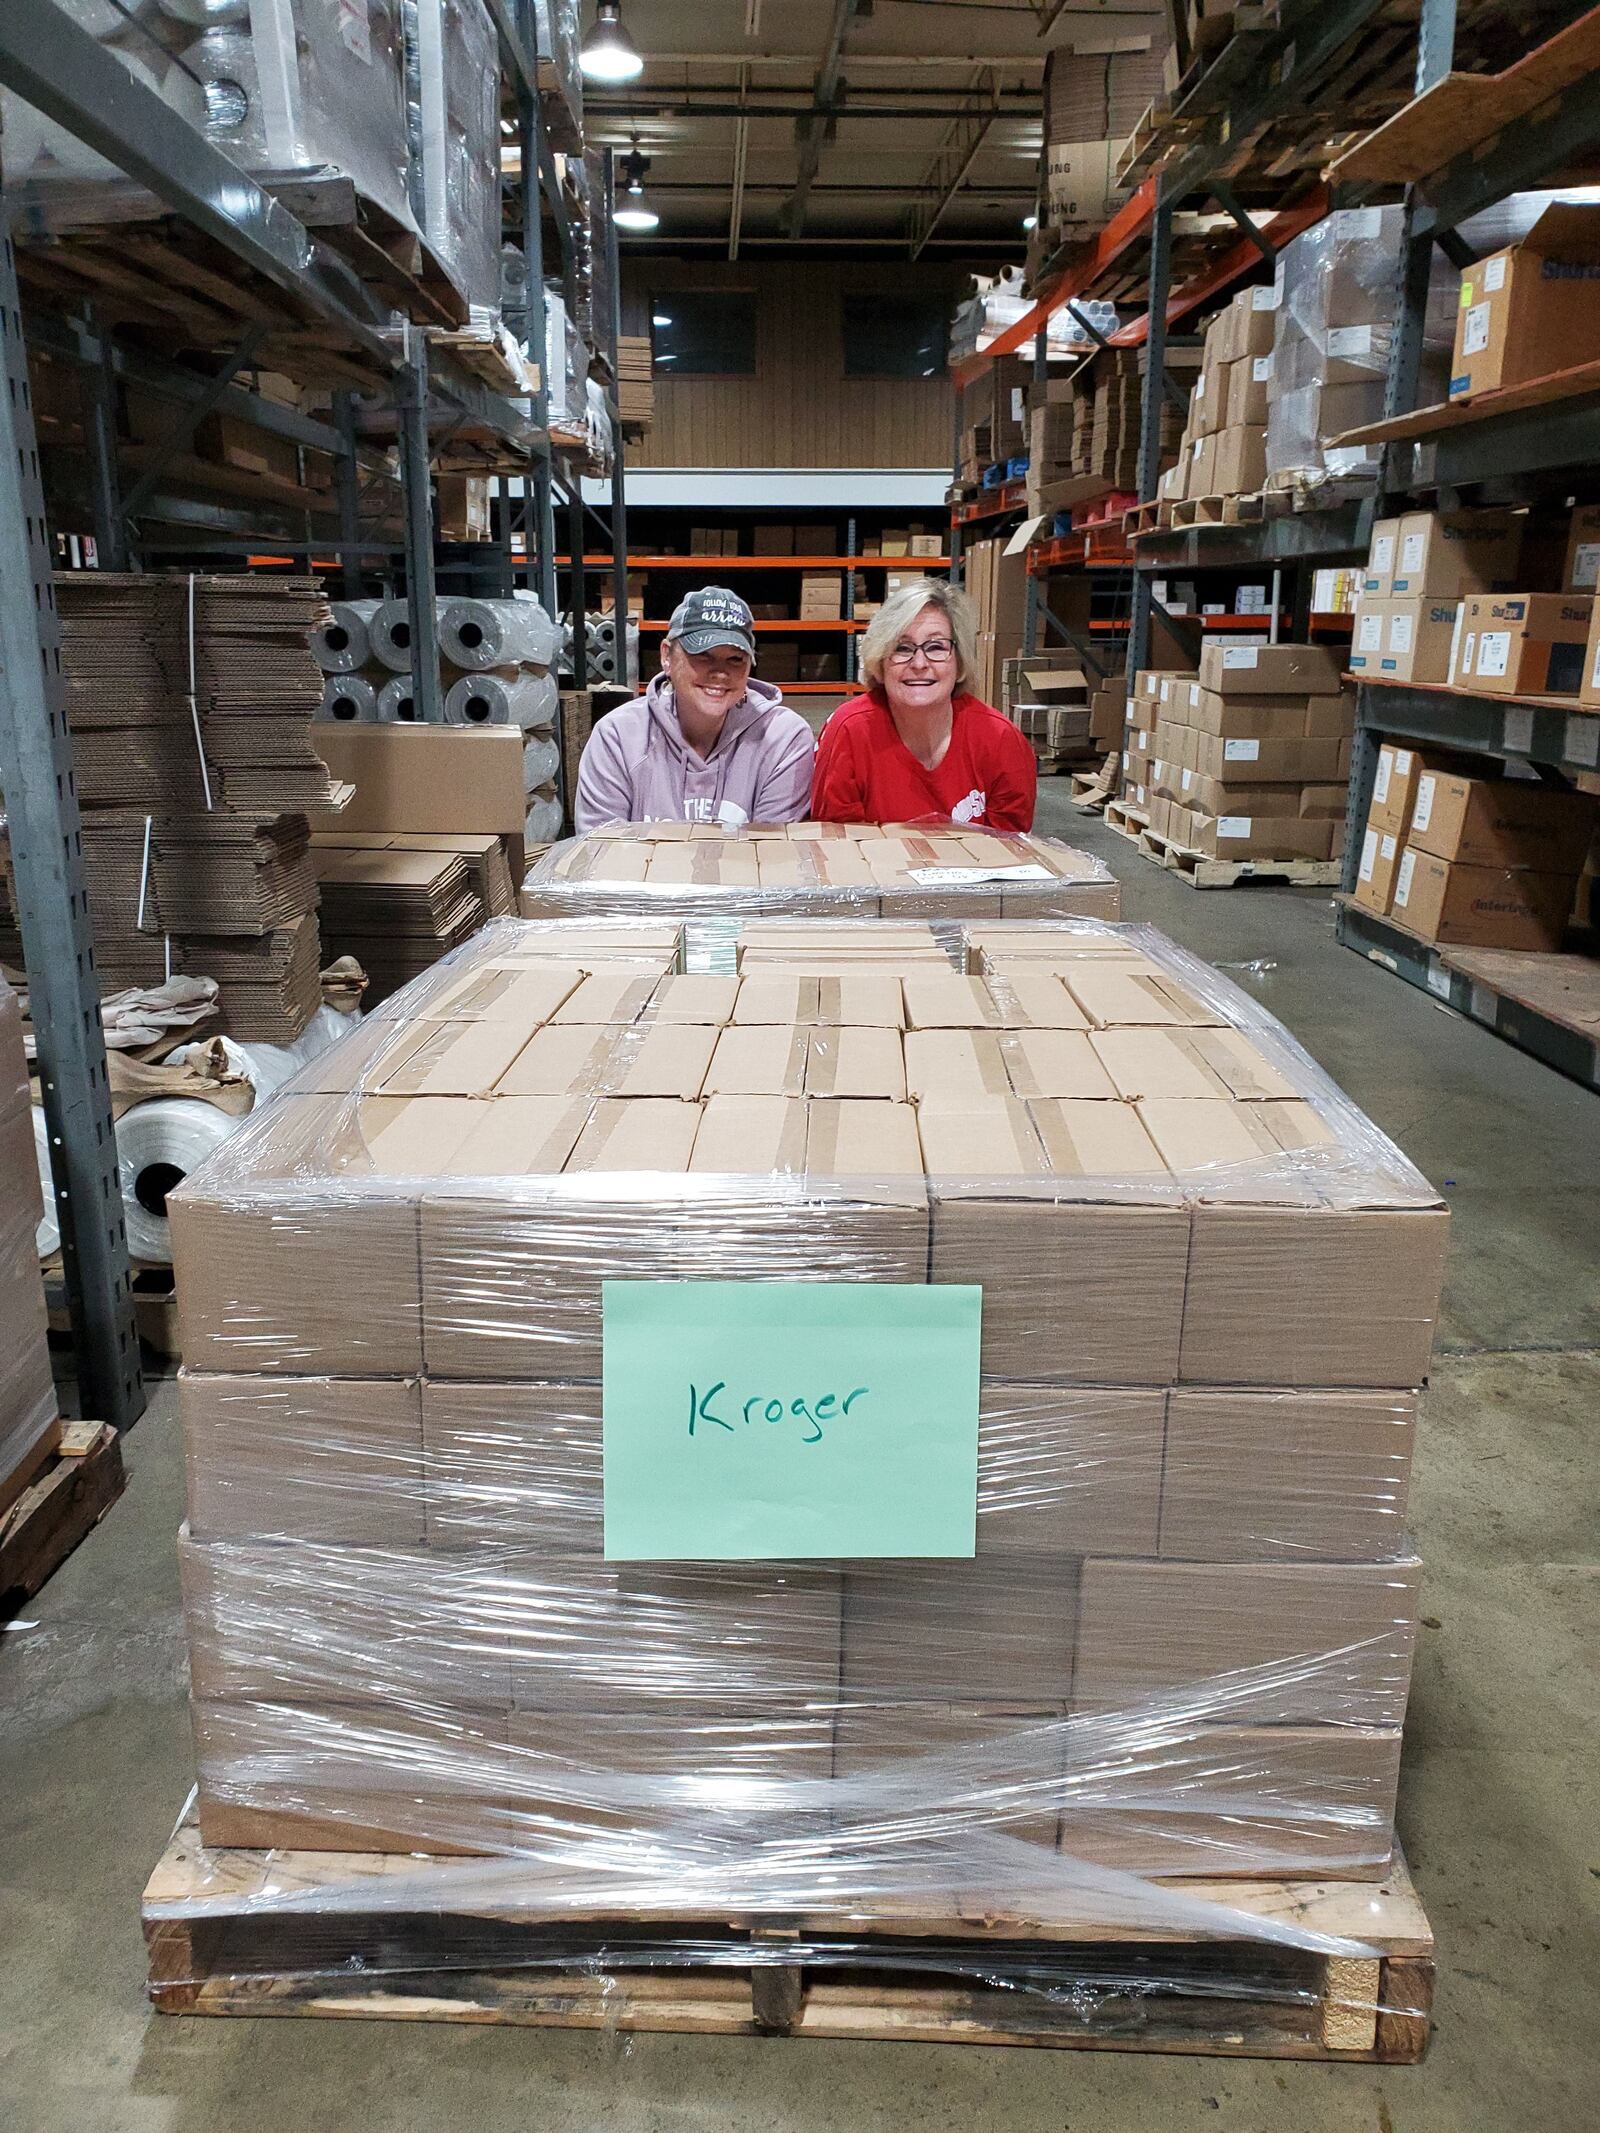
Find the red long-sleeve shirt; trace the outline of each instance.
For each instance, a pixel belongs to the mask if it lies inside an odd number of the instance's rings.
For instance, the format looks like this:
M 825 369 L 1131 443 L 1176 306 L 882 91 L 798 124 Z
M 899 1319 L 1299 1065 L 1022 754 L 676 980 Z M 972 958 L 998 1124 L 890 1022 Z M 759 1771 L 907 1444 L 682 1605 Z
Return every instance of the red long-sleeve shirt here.
M 811 809 L 814 819 L 865 823 L 912 822 L 932 816 L 1003 830 L 1027 831 L 1033 826 L 1038 770 L 1033 752 L 1019 731 L 990 705 L 965 692 L 954 696 L 952 738 L 937 769 L 924 767 L 902 743 L 884 697 L 866 692 L 844 702 L 828 719 L 820 738 L 813 778 Z

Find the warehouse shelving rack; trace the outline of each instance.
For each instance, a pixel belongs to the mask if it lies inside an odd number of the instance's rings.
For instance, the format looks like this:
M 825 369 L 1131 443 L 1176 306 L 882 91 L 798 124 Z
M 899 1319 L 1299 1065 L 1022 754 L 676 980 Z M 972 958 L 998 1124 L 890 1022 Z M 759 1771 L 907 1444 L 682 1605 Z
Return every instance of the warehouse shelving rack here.
M 1575 163 L 1600 151 L 1600 104 L 1593 73 L 1600 60 L 1600 8 L 1591 10 L 1496 79 L 1499 107 L 1517 121 L 1487 137 L 1485 107 L 1451 70 L 1455 10 L 1450 0 L 1423 0 L 1414 104 L 1340 159 L 1343 177 L 1372 186 L 1406 177 L 1406 231 L 1382 422 L 1350 435 L 1386 445 L 1377 509 L 1385 513 L 1411 497 L 1432 495 L 1448 506 L 1470 501 L 1536 503 L 1579 487 L 1600 493 L 1600 365 L 1442 408 L 1416 408 L 1430 253 L 1437 244 L 1458 267 L 1473 258 L 1458 232 L 1464 219 L 1517 191 L 1556 181 Z M 1340 941 L 1591 1087 L 1600 1090 L 1600 989 L 1590 977 L 1584 998 L 1563 999 L 1558 957 L 1441 948 L 1352 903 L 1381 738 L 1390 737 L 1523 765 L 1556 780 L 1600 765 L 1600 712 L 1580 709 L 1570 697 L 1505 698 L 1454 688 L 1360 683 L 1337 933 Z
M 465 427 L 484 437 L 513 481 L 502 478 L 500 564 L 506 589 L 513 583 L 510 499 L 519 487 L 545 604 L 555 611 L 554 490 L 565 491 L 575 532 L 582 533 L 581 477 L 552 450 L 543 360 L 530 414 L 471 374 L 413 318 L 390 330 L 396 294 L 391 261 L 374 248 L 375 285 L 288 206 L 220 152 L 61 9 L 0 9 L 0 81 L 104 157 L 230 262 L 256 313 L 209 378 L 121 348 L 92 312 L 45 327 L 52 350 L 82 364 L 90 381 L 88 436 L 92 516 L 102 563 L 136 561 L 127 527 L 138 506 L 155 499 L 198 552 L 238 554 L 275 546 L 306 557 L 325 543 L 337 550 L 349 586 L 368 556 L 403 556 L 422 717 L 441 719 L 431 468 L 440 446 Z M 63 1271 L 83 1411 L 121 1430 L 137 1419 L 144 1403 L 64 691 L 52 580 L 54 554 L 33 409 L 17 262 L 0 166 L 0 611 L 0 767 L 60 1227 Z M 400 543 L 363 539 L 363 425 L 383 426 L 341 391 L 333 424 L 318 423 L 237 389 L 268 327 L 292 330 L 309 321 L 347 351 L 358 373 L 387 386 L 400 453 L 404 524 Z M 160 489 L 199 421 L 219 407 L 336 460 L 336 525 L 284 524 Z M 543 208 L 550 206 L 570 292 L 575 264 L 544 114 L 570 149 L 572 114 L 552 90 L 532 0 L 488 0 L 522 147 L 521 218 L 530 274 L 525 334 L 541 359 L 545 350 Z M 142 378 L 175 402 L 173 431 L 126 495 L 120 489 L 109 392 L 117 375 Z M 624 583 L 625 513 L 619 426 L 611 544 Z M 582 573 L 574 574 L 578 681 L 583 682 Z M 616 288 L 614 223 L 605 226 Z

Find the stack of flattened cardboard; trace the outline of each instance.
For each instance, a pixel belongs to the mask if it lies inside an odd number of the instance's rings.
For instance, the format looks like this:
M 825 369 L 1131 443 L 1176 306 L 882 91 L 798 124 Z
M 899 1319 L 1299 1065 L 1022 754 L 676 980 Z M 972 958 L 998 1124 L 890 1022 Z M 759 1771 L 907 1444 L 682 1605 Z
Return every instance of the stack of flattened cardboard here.
M 705 915 L 964 920 L 1003 916 L 1118 916 L 1117 883 L 1100 861 L 1053 838 L 950 824 L 887 825 L 803 822 L 729 830 L 717 825 L 658 822 L 612 826 L 562 843 L 540 858 L 524 880 L 519 906 L 525 917 L 560 917 L 595 912 L 644 917 Z
M 20 1006 L 16 993 L 0 979 L 0 1517 L 59 1441 L 60 1428 L 47 1341 L 46 1310 L 35 1234 L 42 1210 Z
M 409 849 L 398 845 L 376 850 L 319 848 L 315 855 L 322 902 L 321 931 L 329 954 L 355 956 L 369 976 L 368 1005 L 381 1000 L 473 934 L 485 923 L 484 905 L 474 889 L 466 860 L 460 852 Z
M 826 1904 L 842 1866 L 856 1912 L 915 1886 L 1079 1891 L 1083 1860 L 1150 1873 L 1382 1873 L 1387 1863 L 1420 1576 L 1403 1523 L 1419 1389 L 1428 1369 L 1448 1218 L 1436 1195 L 1257 1004 L 1148 928 L 996 923 L 945 961 L 673 975 L 667 948 L 631 961 L 558 954 L 562 926 L 498 927 L 314 1062 L 173 1197 L 189 1492 L 183 1556 L 203 1829 L 209 1842 L 518 1853 L 518 1875 L 615 1902 L 617 1858 L 627 1856 L 625 1908 L 673 1898 L 689 1860 L 725 1865 L 750 1901 L 781 1832 L 786 1903 Z M 764 1283 L 982 1284 L 975 1553 L 942 1560 L 620 1562 L 606 1559 L 605 1282 L 752 1280 Z M 684 1431 L 677 1387 L 663 1391 L 662 1426 L 709 1476 L 722 1433 Z
M 505 838 L 489 834 L 418 832 L 360 832 L 338 828 L 315 833 L 311 840 L 319 866 L 325 854 L 339 850 L 372 852 L 400 850 L 460 856 L 466 867 L 470 884 L 490 918 L 516 915 L 516 892 Z
M 171 970 L 218 980 L 223 1027 L 238 1040 L 285 1044 L 297 1039 L 320 1003 L 315 882 L 306 812 L 337 806 L 339 790 L 309 736 L 322 685 L 308 639 L 327 612 L 316 580 L 71 573 L 57 578 L 67 702 L 74 735 L 83 842 L 98 969 L 107 988 L 160 981 Z

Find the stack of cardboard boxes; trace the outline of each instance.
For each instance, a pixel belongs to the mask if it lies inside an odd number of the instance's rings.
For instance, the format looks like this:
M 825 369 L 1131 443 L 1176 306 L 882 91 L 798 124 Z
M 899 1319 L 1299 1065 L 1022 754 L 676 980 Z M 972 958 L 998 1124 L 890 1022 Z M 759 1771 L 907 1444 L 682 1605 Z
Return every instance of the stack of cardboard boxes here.
M 1380 746 L 1373 796 L 1364 831 L 1354 898 L 1356 904 L 1440 945 L 1476 946 L 1538 951 L 1558 949 L 1595 830 L 1597 804 L 1592 795 L 1484 773 L 1483 766 L 1386 741 Z
M 43 1210 L 20 1007 L 16 993 L 0 978 L 0 1517 L 59 1442 L 60 1430 L 47 1341 L 46 1308 L 35 1233 Z
M 372 1018 L 250 1122 L 171 1201 L 183 1335 L 189 1526 L 181 1545 L 203 1828 L 209 1842 L 516 1854 L 519 1887 L 647 1907 L 725 1872 L 747 1906 L 778 1900 L 763 1864 L 781 1856 L 784 1907 L 824 1907 L 841 1861 L 853 1910 L 926 1885 L 1070 1890 L 1083 1860 L 1157 1873 L 1382 1873 L 1387 1863 L 1420 1576 L 1403 1527 L 1411 1448 L 1438 1300 L 1446 1217 L 1434 1194 L 1253 1003 L 1147 930 L 997 926 L 948 963 L 815 962 L 682 977 L 643 942 L 627 962 L 560 950 L 559 929 L 492 929 L 399 1019 Z M 948 1560 L 614 1562 L 605 1556 L 602 1282 L 751 1276 L 770 1281 L 983 1285 L 975 1554 Z M 715 1456 L 711 1430 L 683 1438 L 686 1457 Z
M 931 918 L 949 921 L 996 916 L 1118 916 L 1118 887 L 1103 863 L 1052 838 L 973 828 L 803 822 L 729 830 L 713 825 L 660 822 L 615 826 L 562 843 L 534 864 L 523 884 L 519 906 L 525 918 L 568 918 L 584 913 L 613 917 L 753 916 Z
M 1169 501 L 1261 492 L 1266 478 L 1265 430 L 1273 357 L 1276 293 L 1271 287 L 1240 292 L 1211 322 L 1204 337 L 1201 371 L 1192 391 L 1176 463 L 1162 476 L 1156 493 Z
M 998 705 L 1002 689 L 1004 660 L 1016 654 L 1023 642 L 1027 594 L 1027 561 L 1025 552 L 1012 552 L 1009 541 L 993 539 L 973 543 L 964 553 L 965 588 L 974 607 L 977 630 L 978 666 L 969 686 L 985 702 Z
M 1354 696 L 1342 687 L 1338 657 L 1323 647 L 1289 644 L 1249 646 L 1212 641 L 1204 647 L 1196 676 L 1144 673 L 1136 677 L 1133 740 L 1128 756 L 1129 789 L 1144 788 L 1150 830 L 1181 848 L 1221 859 L 1330 861 L 1342 846 L 1354 718 Z
M 1101 350 L 1077 367 L 1070 377 L 1035 382 L 1028 390 L 1029 424 L 1028 509 L 1035 514 L 1066 508 L 1083 497 L 1081 482 L 1102 482 L 1106 491 L 1137 495 L 1142 380 L 1147 360 L 1144 348 Z M 1182 442 L 1182 423 L 1175 404 L 1165 394 L 1161 398 L 1158 470 L 1174 465 Z M 1199 366 L 1199 351 L 1176 345 L 1168 351 L 1166 369 L 1181 382 Z M 1052 492 L 1069 483 L 1074 486 L 1060 499 Z

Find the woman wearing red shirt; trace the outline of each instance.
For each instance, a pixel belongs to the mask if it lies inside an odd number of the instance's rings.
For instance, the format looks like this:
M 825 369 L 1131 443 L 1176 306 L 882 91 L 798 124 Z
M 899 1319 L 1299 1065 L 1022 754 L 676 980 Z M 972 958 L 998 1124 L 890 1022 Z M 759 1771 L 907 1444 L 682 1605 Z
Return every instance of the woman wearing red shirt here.
M 934 582 L 905 588 L 888 598 L 862 637 L 862 671 L 869 689 L 845 702 L 829 718 L 819 739 L 810 809 L 817 820 L 872 823 L 913 822 L 935 816 L 1012 832 L 1032 829 L 1038 777 L 1033 752 L 1020 733 L 999 712 L 964 689 L 975 666 L 975 637 L 971 605 L 959 590 Z

